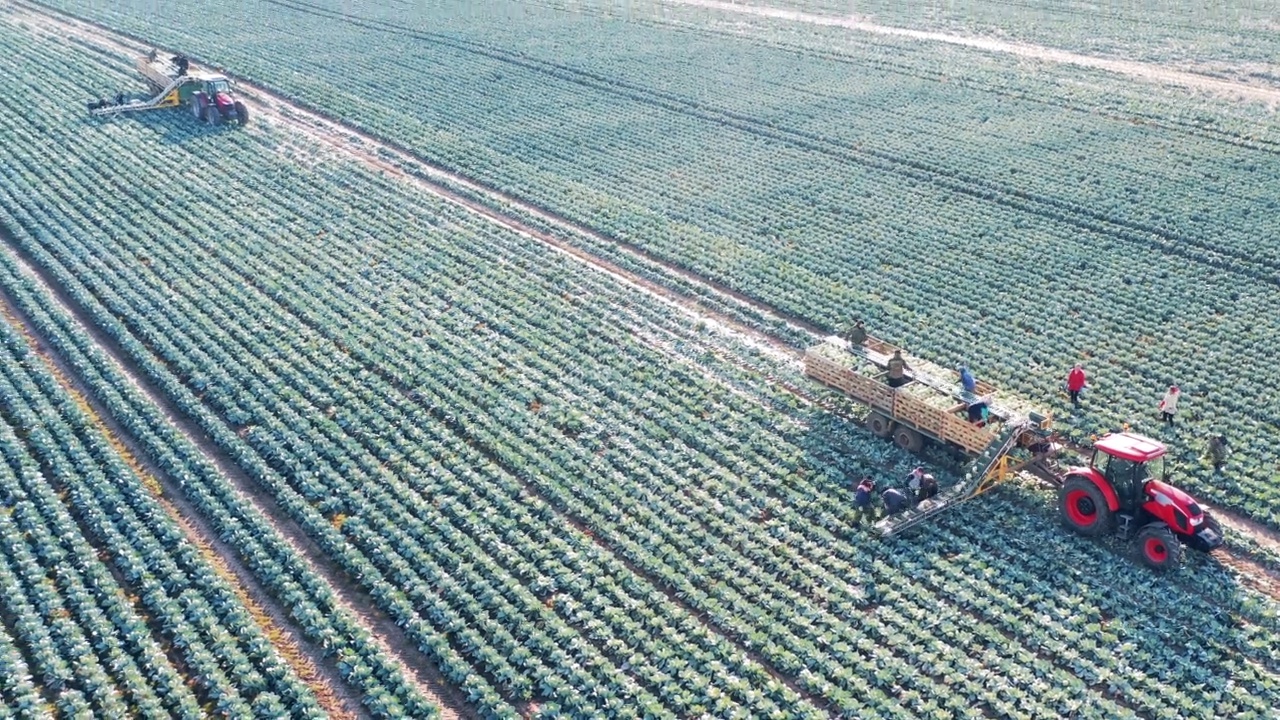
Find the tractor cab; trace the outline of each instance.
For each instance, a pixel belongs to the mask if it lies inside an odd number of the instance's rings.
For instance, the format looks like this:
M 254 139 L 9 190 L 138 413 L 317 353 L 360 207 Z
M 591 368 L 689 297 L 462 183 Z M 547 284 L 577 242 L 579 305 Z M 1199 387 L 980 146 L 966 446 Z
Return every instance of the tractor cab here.
M 1085 536 L 1115 533 L 1126 539 L 1136 537 L 1144 562 L 1153 567 L 1163 569 L 1177 564 L 1181 555 L 1181 542 L 1199 550 L 1208 551 L 1222 545 L 1223 539 L 1219 526 L 1190 495 L 1168 483 L 1164 459 L 1167 449 L 1162 443 L 1136 434 L 1121 432 L 1107 435 L 1094 444 L 1094 453 L 1089 467 L 1068 471 L 1059 496 L 1063 522 Z
M 1100 474 L 1114 490 L 1119 511 L 1132 513 L 1148 501 L 1145 491 L 1148 481 L 1157 478 L 1164 478 L 1164 456 L 1167 450 L 1163 444 L 1143 437 L 1127 433 L 1115 433 L 1107 436 L 1095 443 L 1091 467 Z
M 225 77 L 217 76 L 211 76 L 206 80 L 204 90 L 210 97 L 214 97 L 219 93 L 230 93 L 230 82 Z

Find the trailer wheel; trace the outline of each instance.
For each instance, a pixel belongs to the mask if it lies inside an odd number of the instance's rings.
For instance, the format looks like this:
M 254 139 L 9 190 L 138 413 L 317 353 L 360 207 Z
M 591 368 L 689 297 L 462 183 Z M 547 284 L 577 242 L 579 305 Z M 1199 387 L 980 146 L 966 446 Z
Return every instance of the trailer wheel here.
M 911 429 L 904 426 L 898 426 L 893 434 L 893 438 L 896 444 L 903 449 L 914 454 L 920 452 L 924 446 L 924 439 L 921 434 Z
M 873 411 L 868 416 L 866 422 L 867 427 L 874 436 L 881 438 L 889 438 L 892 434 L 894 425 L 893 421 L 881 413 Z
M 243 127 L 248 124 L 249 118 L 247 108 L 242 101 L 236 101 L 234 105 L 237 115 L 238 124 Z

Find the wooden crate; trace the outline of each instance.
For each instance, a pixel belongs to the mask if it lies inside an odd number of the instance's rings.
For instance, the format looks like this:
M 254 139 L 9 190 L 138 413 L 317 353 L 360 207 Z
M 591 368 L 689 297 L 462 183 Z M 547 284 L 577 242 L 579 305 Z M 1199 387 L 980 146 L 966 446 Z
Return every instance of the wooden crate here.
M 953 415 L 944 415 L 940 435 L 941 439 L 958 445 L 971 454 L 981 454 L 998 435 L 992 427 L 979 427 L 969 422 L 964 418 Z
M 868 377 L 825 356 L 811 350 L 805 353 L 805 374 L 828 386 L 841 390 L 856 400 L 891 413 L 894 392 L 887 385 L 874 378 Z
M 848 368 L 843 367 L 835 361 L 819 353 L 814 349 L 810 349 L 805 353 L 804 362 L 806 375 L 813 378 L 826 385 L 848 392 L 851 386 L 850 379 L 853 374 Z
M 894 394 L 893 407 L 893 415 L 895 419 L 914 427 L 936 438 L 942 438 L 943 423 L 948 416 L 945 410 L 934 407 L 926 402 L 903 392 Z
M 877 338 L 867 337 L 863 344 L 863 346 L 873 351 L 890 357 L 896 351 L 902 351 L 900 348 Z

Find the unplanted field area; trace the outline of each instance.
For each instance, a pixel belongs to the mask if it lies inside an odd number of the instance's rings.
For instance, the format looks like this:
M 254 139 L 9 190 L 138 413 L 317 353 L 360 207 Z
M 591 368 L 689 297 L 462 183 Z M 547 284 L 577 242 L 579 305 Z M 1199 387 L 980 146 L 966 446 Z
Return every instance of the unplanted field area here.
M 92 394 L 254 574 L 376 717 L 435 714 L 397 655 L 383 655 L 334 598 L 334 589 L 280 537 L 280 526 L 296 527 L 337 576 L 395 622 L 397 644 L 409 647 L 463 693 L 446 709 L 466 716 L 761 717 L 1263 717 L 1280 703 L 1280 616 L 1274 601 L 1251 590 L 1212 556 L 1193 556 L 1182 571 L 1158 576 L 1132 563 L 1123 544 L 1082 540 L 1061 530 L 1046 492 L 1017 485 L 962 508 L 902 541 L 880 542 L 852 521 L 850 480 L 865 472 L 900 478 L 914 462 L 839 417 L 795 400 L 766 378 L 795 378 L 795 365 L 655 295 L 313 141 L 282 115 L 259 112 L 246 130 L 197 126 L 181 111 L 99 122 L 85 119 L 80 100 L 130 81 L 128 59 L 0 17 L 0 228 L 0 288 L 12 308 L 2 386 L 43 388 L 41 422 L 53 428 L 85 424 L 69 396 L 22 344 L 38 343 Z M 234 635 L 245 657 L 217 656 L 217 690 L 198 685 L 192 699 L 273 716 L 277 699 L 296 716 L 319 714 L 288 672 L 268 673 L 271 648 L 246 631 Z M 4 705 L 47 702 L 65 682 L 8 597 L 0 609 L 0 661 L 29 683 L 0 684 Z M 76 510 L 109 491 L 55 493 L 80 477 L 21 454 L 76 455 L 75 435 L 12 439 L 0 426 L 0 446 L 11 449 L 33 486 L 51 485 L 38 506 Z M 33 614 L 61 628 L 57 602 L 80 602 L 50 553 L 35 553 L 23 566 L 29 584 L 51 598 Z M 138 390 L 146 387 L 209 440 L 207 452 L 194 447 Z M 127 546 L 87 535 L 80 554 L 128 568 Z M 271 501 L 271 507 L 233 489 L 206 452 L 231 465 Z M 160 632 L 150 641 L 159 652 L 206 658 Z M 107 593 L 126 594 L 137 580 L 96 571 Z M 115 713 L 108 689 L 85 692 L 92 712 Z M 211 642 L 224 637 L 210 615 L 188 611 Z M 128 523 L 119 542 L 141 542 L 149 528 Z M 16 404 L 3 415 L 9 428 L 30 426 Z M 987 334 L 1015 332 L 995 316 L 980 326 Z M 812 285 L 836 294 L 850 276 Z M 758 273 L 745 289 L 774 292 Z M 103 626 L 104 645 L 130 637 Z M 98 336 L 122 358 L 119 365 L 101 351 Z M 64 664 L 80 645 L 58 644 Z M 742 219 L 726 209 L 725 229 Z M 1264 481 L 1240 479 L 1250 493 Z M 494 119 L 476 137 L 499 131 Z

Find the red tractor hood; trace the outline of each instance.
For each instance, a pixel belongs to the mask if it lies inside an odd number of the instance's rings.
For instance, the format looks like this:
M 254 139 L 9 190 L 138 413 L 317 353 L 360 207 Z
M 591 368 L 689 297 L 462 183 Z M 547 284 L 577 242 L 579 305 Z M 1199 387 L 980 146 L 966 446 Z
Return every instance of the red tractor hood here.
M 1151 480 L 1146 484 L 1145 491 L 1152 501 L 1162 505 L 1171 505 L 1180 509 L 1187 515 L 1189 519 L 1194 521 L 1202 515 L 1202 510 L 1192 496 L 1178 488 L 1158 480 Z
M 232 97 L 227 93 L 220 92 L 215 95 L 214 100 L 217 106 L 222 109 L 229 109 L 234 103 Z

